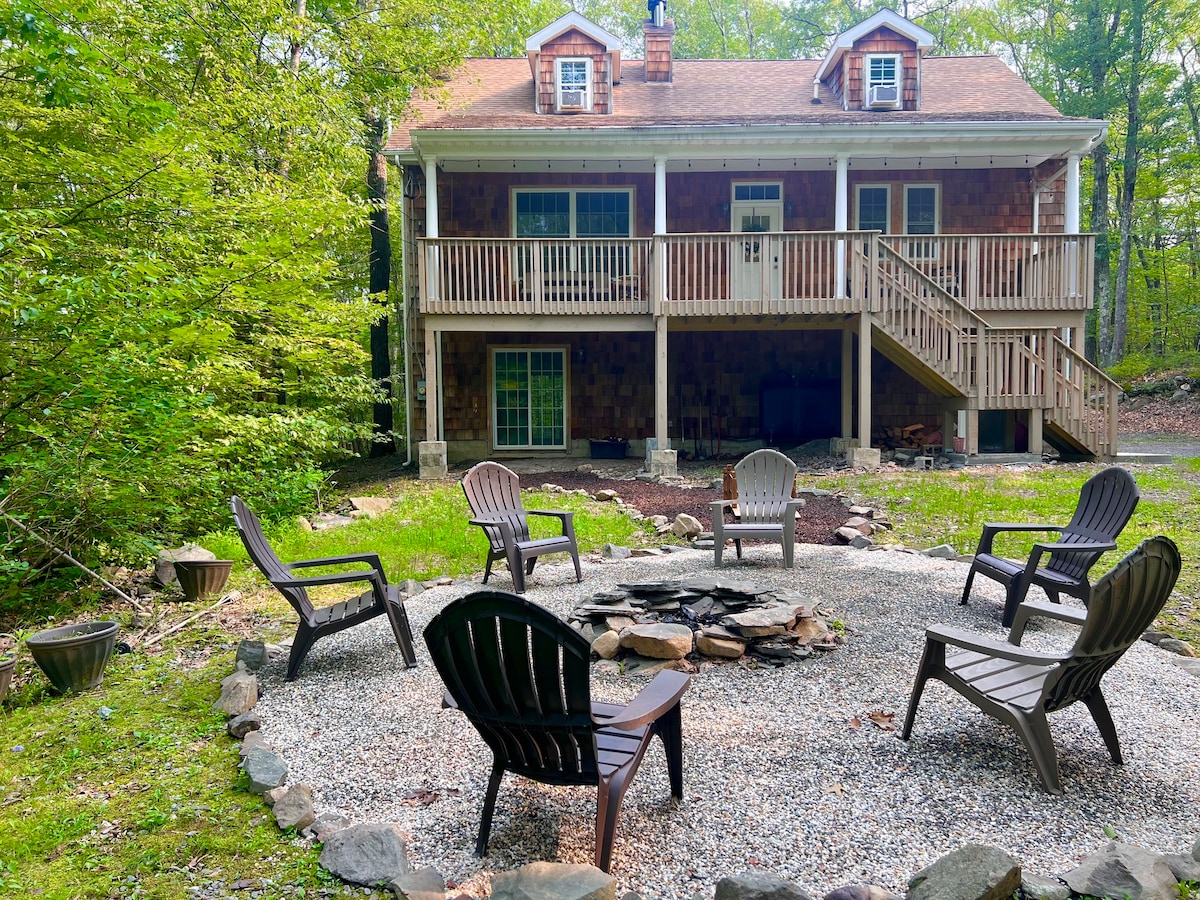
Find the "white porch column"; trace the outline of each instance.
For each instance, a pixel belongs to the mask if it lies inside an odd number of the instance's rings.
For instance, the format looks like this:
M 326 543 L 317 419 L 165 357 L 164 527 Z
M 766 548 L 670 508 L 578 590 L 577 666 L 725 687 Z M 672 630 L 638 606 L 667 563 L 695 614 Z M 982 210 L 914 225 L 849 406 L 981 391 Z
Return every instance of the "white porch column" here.
M 440 332 L 427 327 L 424 331 L 425 341 L 425 367 L 426 385 L 425 400 L 426 406 L 425 417 L 426 439 L 418 444 L 419 479 L 433 479 L 445 477 L 448 471 L 446 443 L 441 438 L 439 430 L 439 401 L 440 391 L 439 378 L 440 370 L 438 365 L 440 337 Z
M 835 203 L 835 230 L 840 232 L 848 230 L 848 210 L 849 206 L 848 185 L 848 156 L 840 153 L 836 158 Z M 836 298 L 845 298 L 846 283 L 845 272 L 845 241 L 840 239 L 837 243 L 836 266 Z M 862 445 L 869 446 L 869 441 Z
M 654 186 L 654 235 L 667 234 L 666 156 L 659 156 L 654 158 L 654 173 L 655 177 Z
M 1080 155 L 1076 153 L 1068 154 L 1066 175 L 1065 220 L 1064 231 L 1068 234 L 1078 234 L 1080 230 Z
M 669 448 L 668 415 L 668 345 L 667 316 L 658 314 L 655 318 L 655 345 L 654 362 L 655 384 L 655 444 L 648 454 L 648 470 L 652 476 L 666 476 L 673 477 L 678 475 L 677 452 Z
M 424 164 L 426 206 L 426 221 L 425 236 L 431 238 L 439 238 L 439 219 L 437 181 L 437 164 L 436 157 L 427 157 Z
M 871 448 L 872 381 L 871 376 L 872 339 L 871 334 L 872 325 L 870 314 L 865 312 L 860 315 L 858 383 L 859 405 L 858 437 L 860 448 Z

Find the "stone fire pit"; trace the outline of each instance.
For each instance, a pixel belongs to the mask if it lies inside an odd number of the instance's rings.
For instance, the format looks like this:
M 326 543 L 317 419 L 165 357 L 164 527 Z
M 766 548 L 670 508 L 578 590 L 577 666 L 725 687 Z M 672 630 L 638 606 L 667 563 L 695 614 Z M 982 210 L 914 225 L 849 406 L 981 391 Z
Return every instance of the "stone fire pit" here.
M 683 579 L 618 584 L 615 590 L 598 593 L 574 608 L 568 620 L 589 640 L 595 653 L 603 660 L 616 660 L 626 672 L 667 667 L 694 670 L 694 662 L 702 658 L 714 660 L 740 660 L 747 657 L 765 664 L 778 666 L 838 648 L 842 641 L 816 609 L 797 592 L 767 589 L 750 582 L 703 575 Z

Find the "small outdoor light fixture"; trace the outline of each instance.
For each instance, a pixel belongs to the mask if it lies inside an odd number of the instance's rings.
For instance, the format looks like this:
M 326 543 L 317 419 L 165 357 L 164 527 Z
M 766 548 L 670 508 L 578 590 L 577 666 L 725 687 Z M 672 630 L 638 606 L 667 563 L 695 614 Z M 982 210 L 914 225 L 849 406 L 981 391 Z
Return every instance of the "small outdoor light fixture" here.
M 575 363 L 582 366 L 586 361 L 586 355 L 584 347 L 581 345 L 576 347 L 573 354 Z

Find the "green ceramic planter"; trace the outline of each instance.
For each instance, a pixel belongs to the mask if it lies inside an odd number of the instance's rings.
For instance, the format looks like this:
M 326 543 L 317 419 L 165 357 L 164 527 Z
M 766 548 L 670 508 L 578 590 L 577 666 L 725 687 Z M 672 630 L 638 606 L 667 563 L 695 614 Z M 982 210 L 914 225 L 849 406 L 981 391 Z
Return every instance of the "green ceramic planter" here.
M 102 682 L 104 671 L 114 649 L 118 625 L 113 620 L 62 626 L 37 633 L 27 638 L 25 642 L 34 660 L 57 690 L 64 693 L 82 691 L 96 687 Z
M 200 600 L 212 595 L 219 594 L 225 586 L 233 564 L 231 560 L 195 560 L 191 561 L 175 561 L 174 566 L 177 578 L 186 599 L 190 601 Z

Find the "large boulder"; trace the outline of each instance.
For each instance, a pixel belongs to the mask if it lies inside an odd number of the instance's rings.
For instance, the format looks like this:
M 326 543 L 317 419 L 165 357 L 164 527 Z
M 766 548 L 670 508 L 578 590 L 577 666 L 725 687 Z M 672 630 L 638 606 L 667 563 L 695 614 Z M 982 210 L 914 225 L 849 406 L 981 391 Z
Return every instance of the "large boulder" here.
M 681 659 L 692 651 L 693 634 L 690 628 L 681 625 L 663 624 L 634 625 L 622 631 L 620 635 L 620 646 L 625 649 L 629 649 L 642 656 L 658 659 Z
M 754 871 L 748 871 L 739 875 L 724 877 L 717 882 L 714 900 L 813 900 L 810 896 L 796 885 L 770 873 Z
M 907 900 L 1007 900 L 1021 887 L 1022 875 L 1019 863 L 1006 853 L 996 848 L 981 845 L 969 844 L 939 859 L 913 876 L 908 885 Z
M 540 861 L 527 864 L 514 871 L 495 873 L 492 879 L 492 900 L 579 900 L 616 900 L 616 878 L 591 865 L 565 864 Z
M 1085 858 L 1077 868 L 1067 873 L 1064 878 L 1069 887 L 1076 893 L 1108 898 L 1123 898 L 1127 900 L 1175 900 L 1178 896 L 1175 877 L 1166 861 L 1157 855 L 1139 847 L 1114 841 Z
M 155 566 L 154 579 L 161 586 L 168 586 L 176 582 L 177 578 L 174 563 L 178 561 L 212 561 L 217 559 L 216 554 L 193 543 L 187 543 L 180 547 L 161 551 L 158 555 Z
M 324 843 L 318 863 L 329 872 L 345 881 L 366 886 L 373 886 L 390 882 L 409 871 L 406 848 L 398 824 L 364 823 L 347 827 L 334 832 Z
M 261 795 L 283 784 L 287 777 L 288 767 L 282 757 L 273 750 L 265 746 L 258 746 L 250 750 L 243 759 L 242 766 L 249 778 L 249 791 Z

